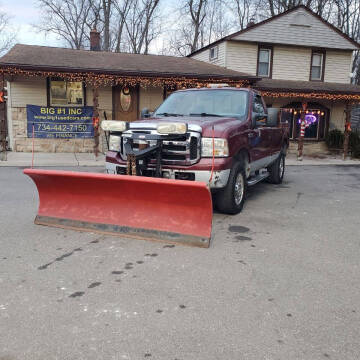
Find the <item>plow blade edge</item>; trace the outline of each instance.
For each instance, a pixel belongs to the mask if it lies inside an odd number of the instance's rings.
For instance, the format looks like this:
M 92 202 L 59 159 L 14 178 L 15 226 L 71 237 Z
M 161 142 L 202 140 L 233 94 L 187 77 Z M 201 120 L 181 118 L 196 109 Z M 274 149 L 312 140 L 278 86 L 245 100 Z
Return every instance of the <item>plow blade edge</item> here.
M 212 204 L 211 195 L 205 183 L 189 181 L 94 173 L 33 169 L 25 169 L 24 173 L 30 177 L 36 184 L 39 195 L 39 206 L 38 213 L 35 219 L 36 224 L 86 231 L 120 235 L 149 240 L 177 243 L 193 246 L 208 247 L 210 242 L 212 222 Z

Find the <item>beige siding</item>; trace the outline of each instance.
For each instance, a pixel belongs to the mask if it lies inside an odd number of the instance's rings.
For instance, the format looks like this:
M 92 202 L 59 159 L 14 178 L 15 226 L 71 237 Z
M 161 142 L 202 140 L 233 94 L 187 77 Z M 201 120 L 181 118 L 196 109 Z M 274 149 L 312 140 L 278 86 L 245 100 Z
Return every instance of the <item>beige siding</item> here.
M 334 103 L 330 104 L 327 105 L 330 109 L 330 118 L 329 129 L 338 129 L 342 131 L 344 131 L 345 119 L 345 114 L 344 112 L 345 108 L 345 104 L 343 103 Z
M 325 73 L 324 82 L 350 83 L 350 76 L 352 60 L 352 51 L 326 51 L 325 68 Z
M 215 46 L 218 46 L 218 55 L 217 59 L 213 60 L 210 60 L 209 54 L 210 52 L 210 48 L 209 48 L 194 55 L 192 58 L 198 60 L 216 65 L 225 67 L 226 65 L 226 61 L 225 57 L 226 51 L 226 42 L 223 42 Z
M 258 46 L 255 44 L 251 44 L 243 42 L 231 42 L 231 41 L 227 43 L 226 65 L 229 69 L 242 72 L 247 73 L 251 75 L 256 75 L 257 57 Z
M 11 83 L 11 105 L 13 108 L 18 107 L 26 107 L 27 104 L 32 105 L 47 106 L 46 78 L 40 78 L 38 79 L 34 78 L 31 79 L 17 79 Z
M 311 57 L 311 50 L 306 48 L 288 47 L 274 46 L 273 51 L 274 51 L 273 58 L 273 67 L 272 78 L 275 79 L 291 80 L 300 81 L 308 81 L 309 77 Z
M 262 25 L 249 30 L 237 36 L 233 39 L 240 40 L 284 44 L 298 45 L 314 47 L 345 49 L 350 49 L 357 50 L 353 44 L 338 33 L 330 28 L 320 20 L 305 10 L 301 8 L 295 11 L 277 18 Z
M 100 117 L 103 118 L 103 111 L 106 111 L 108 120 L 109 119 L 111 119 L 112 115 L 112 87 L 110 86 L 108 87 L 103 87 L 99 88 L 99 101 Z M 86 100 L 87 106 L 93 106 L 93 90 L 91 87 L 87 87 L 86 90 Z
M 163 102 L 163 88 L 161 87 L 149 87 L 145 88 L 141 87 L 140 89 L 139 104 L 139 111 L 140 111 L 145 108 L 152 112 L 153 111 Z

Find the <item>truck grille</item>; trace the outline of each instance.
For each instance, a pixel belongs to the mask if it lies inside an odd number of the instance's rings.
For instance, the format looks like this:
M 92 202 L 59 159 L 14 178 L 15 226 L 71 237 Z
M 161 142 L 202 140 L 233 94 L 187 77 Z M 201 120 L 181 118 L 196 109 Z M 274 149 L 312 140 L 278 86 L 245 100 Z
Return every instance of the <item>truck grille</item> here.
M 181 138 L 175 141 L 163 141 L 162 163 L 166 165 L 191 165 L 199 161 L 200 157 L 200 151 L 201 137 L 200 133 L 194 132 L 189 132 Z M 121 155 L 124 160 L 126 160 L 126 156 L 123 145 L 121 151 Z M 156 141 L 148 141 L 149 146 L 156 144 Z M 138 144 L 134 143 L 133 148 L 134 149 L 138 148 Z M 151 132 L 145 130 L 140 132 L 145 134 Z M 132 133 L 132 131 L 130 130 L 126 132 L 127 134 Z M 155 133 L 152 129 L 151 133 L 156 135 L 156 130 Z M 155 163 L 155 158 L 151 161 Z M 141 131 L 135 131 L 138 133 Z

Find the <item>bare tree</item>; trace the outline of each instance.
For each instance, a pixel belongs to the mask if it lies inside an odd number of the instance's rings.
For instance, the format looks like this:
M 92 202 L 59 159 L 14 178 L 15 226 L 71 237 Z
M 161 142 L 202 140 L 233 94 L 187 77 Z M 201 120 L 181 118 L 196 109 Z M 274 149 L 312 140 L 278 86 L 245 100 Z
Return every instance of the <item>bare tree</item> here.
M 16 31 L 11 27 L 10 22 L 10 18 L 5 12 L 1 11 L 0 12 L 0 55 L 1 55 L 7 51 L 14 44 L 16 40 Z
M 157 13 L 159 6 L 160 0 L 133 0 L 128 11 L 126 19 L 124 23 L 131 52 L 136 53 L 142 53 L 147 54 L 149 50 L 149 46 L 155 37 L 159 35 L 161 30 L 157 21 L 156 23 Z
M 256 0 L 229 0 L 228 5 L 232 11 L 235 17 L 236 30 L 242 30 L 246 28 L 251 21 L 256 21 L 258 18 L 258 12 L 260 5 L 260 1 Z
M 115 23 L 118 24 L 116 25 L 114 30 L 115 46 L 114 51 L 119 53 L 124 45 L 124 44 L 121 43 L 125 40 L 123 35 L 125 27 L 125 23 L 127 19 L 133 0 L 118 0 L 113 3 L 116 9 Z
M 36 26 L 42 31 L 46 33 L 52 33 L 56 35 L 66 43 L 70 47 L 76 49 L 84 48 L 86 42 L 92 21 L 90 19 L 92 14 L 93 2 L 90 0 L 38 0 L 39 7 L 43 13 L 43 22 Z
M 169 45 L 169 51 L 178 55 L 186 55 L 202 47 L 210 42 L 214 41 L 228 34 L 231 28 L 229 15 L 225 0 L 181 0 L 177 8 L 178 20 L 177 25 L 173 30 L 174 32 Z

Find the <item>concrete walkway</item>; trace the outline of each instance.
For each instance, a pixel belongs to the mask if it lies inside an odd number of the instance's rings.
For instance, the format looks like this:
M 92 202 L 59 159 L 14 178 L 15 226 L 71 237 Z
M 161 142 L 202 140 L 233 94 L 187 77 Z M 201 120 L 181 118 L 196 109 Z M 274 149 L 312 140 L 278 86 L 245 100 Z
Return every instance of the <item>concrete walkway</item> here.
M 45 166 L 98 166 L 105 167 L 105 157 L 102 153 L 96 158 L 94 154 L 90 153 L 34 153 L 34 167 Z M 0 161 L 0 166 L 10 166 L 14 167 L 21 166 L 31 166 L 32 160 L 32 153 L 12 152 L 8 152 L 6 161 Z
M 342 156 L 335 156 L 325 155 L 320 158 L 318 157 L 314 157 L 304 156 L 302 161 L 298 161 L 296 155 L 292 154 L 288 154 L 286 158 L 286 166 L 293 166 L 324 165 L 339 165 L 344 166 L 344 165 L 348 166 L 360 165 L 360 159 L 351 159 L 343 160 Z
M 105 156 L 101 153 L 96 159 L 93 153 L 34 153 L 34 167 L 45 166 L 98 166 L 105 167 Z M 328 156 L 321 158 L 304 157 L 302 161 L 298 161 L 295 155 L 289 153 L 286 160 L 286 165 L 291 166 L 320 165 L 360 165 L 360 160 L 348 159 L 344 161 L 341 157 Z M 6 161 L 0 161 L 0 166 L 11 166 L 15 167 L 20 166 L 31 166 L 32 157 L 32 153 L 12 152 L 8 152 Z

